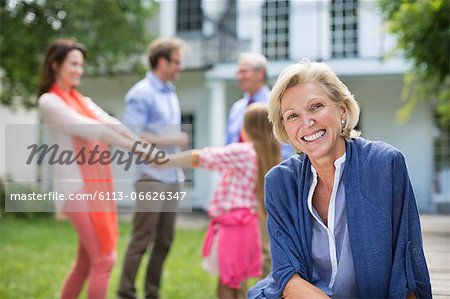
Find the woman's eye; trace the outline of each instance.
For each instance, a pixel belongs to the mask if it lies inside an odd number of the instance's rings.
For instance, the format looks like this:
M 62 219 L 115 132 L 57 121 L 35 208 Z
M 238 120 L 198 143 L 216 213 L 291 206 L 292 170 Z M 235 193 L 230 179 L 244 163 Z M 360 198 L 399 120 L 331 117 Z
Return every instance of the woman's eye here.
M 286 118 L 286 120 L 291 120 L 298 116 L 296 113 L 291 113 L 293 114 L 289 114 Z
M 316 110 L 323 106 L 322 104 L 318 103 L 319 104 L 314 104 L 311 106 L 311 110 Z

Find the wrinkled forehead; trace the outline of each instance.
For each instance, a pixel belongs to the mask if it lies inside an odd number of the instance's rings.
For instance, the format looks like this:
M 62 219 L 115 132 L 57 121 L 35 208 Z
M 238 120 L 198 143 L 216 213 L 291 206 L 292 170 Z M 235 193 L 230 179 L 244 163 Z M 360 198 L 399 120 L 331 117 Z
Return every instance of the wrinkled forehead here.
M 304 105 L 311 101 L 315 99 L 320 99 L 324 101 L 328 101 L 332 102 L 329 96 L 326 92 L 322 85 L 316 82 L 305 82 L 303 83 L 296 84 L 287 88 L 286 89 L 280 99 L 281 107 L 287 104 L 285 103 Z

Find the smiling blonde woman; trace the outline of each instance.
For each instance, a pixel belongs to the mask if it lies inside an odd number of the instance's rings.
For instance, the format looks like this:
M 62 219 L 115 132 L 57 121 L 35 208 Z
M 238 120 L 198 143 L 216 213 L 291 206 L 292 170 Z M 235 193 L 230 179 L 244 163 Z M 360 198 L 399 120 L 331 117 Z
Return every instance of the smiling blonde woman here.
M 374 142 L 363 139 L 355 129 L 359 116 L 359 105 L 348 89 L 325 63 L 313 62 L 305 59 L 298 63 L 290 66 L 281 73 L 272 91 L 269 102 L 269 118 L 273 125 L 275 136 L 282 142 L 288 142 L 302 154 L 284 161 L 267 174 L 265 184 L 265 196 L 272 257 L 272 273 L 254 287 L 249 294 L 249 298 L 360 298 L 431 298 L 431 289 L 429 275 L 423 251 L 419 216 L 404 157 L 401 152 L 392 146 L 382 142 Z

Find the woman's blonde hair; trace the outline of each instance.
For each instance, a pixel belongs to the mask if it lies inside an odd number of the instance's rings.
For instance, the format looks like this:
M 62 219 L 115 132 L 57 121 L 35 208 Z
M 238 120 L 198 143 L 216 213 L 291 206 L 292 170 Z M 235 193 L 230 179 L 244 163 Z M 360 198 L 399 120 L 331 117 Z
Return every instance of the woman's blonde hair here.
M 347 115 L 341 133 L 343 137 L 355 138 L 361 135 L 359 131 L 354 130 L 359 120 L 360 108 L 358 103 L 347 87 L 337 76 L 325 62 L 310 62 L 306 57 L 298 63 L 289 66 L 282 71 L 277 80 L 271 92 L 268 105 L 269 119 L 273 125 L 274 135 L 278 141 L 285 143 L 291 143 L 289 138 L 286 132 L 282 118 L 281 105 L 281 100 L 286 90 L 294 86 L 310 82 L 314 82 L 320 85 L 331 100 L 339 104 L 345 104 L 348 110 Z
M 281 153 L 280 144 L 275 139 L 273 135 L 272 126 L 269 121 L 267 108 L 263 104 L 255 103 L 248 107 L 244 117 L 243 130 L 244 128 L 245 133 L 253 144 L 257 154 L 258 166 L 258 172 L 256 182 L 256 191 L 259 199 L 262 203 L 261 207 L 264 207 L 264 176 L 270 169 L 281 161 Z

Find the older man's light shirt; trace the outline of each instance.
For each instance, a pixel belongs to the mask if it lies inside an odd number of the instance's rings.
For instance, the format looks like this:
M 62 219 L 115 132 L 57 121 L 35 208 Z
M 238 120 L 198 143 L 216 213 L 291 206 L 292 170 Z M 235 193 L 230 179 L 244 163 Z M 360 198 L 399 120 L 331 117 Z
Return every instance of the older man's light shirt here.
M 230 144 L 232 143 L 239 142 L 239 138 L 240 136 L 244 118 L 247 107 L 251 97 L 251 103 L 259 103 L 263 104 L 267 106 L 269 99 L 270 94 L 270 90 L 268 86 L 264 86 L 254 94 L 254 95 L 250 97 L 250 93 L 245 93 L 243 98 L 235 102 L 232 106 L 229 115 L 227 123 L 226 140 L 226 144 Z M 282 159 L 286 159 L 294 154 L 293 148 L 287 144 L 281 144 Z
M 323 291 L 328 295 L 334 298 L 357 297 L 356 283 L 352 256 L 349 239 L 345 206 L 345 195 L 344 184 L 342 176 L 344 169 L 344 164 L 346 156 L 345 153 L 334 162 L 335 166 L 335 175 L 332 192 L 329 205 L 327 220 L 328 226 L 326 226 L 313 206 L 312 201 L 314 192 L 318 182 L 316 170 L 311 166 L 313 180 L 308 195 L 308 207 L 313 219 L 312 253 L 313 261 L 313 279 L 312 283 Z
M 250 100 L 250 94 L 245 93 L 243 98 L 234 103 L 231 109 L 228 119 L 227 126 L 226 144 L 231 144 L 239 141 L 239 137 L 240 133 L 243 123 L 245 113 L 247 109 L 248 104 Z M 268 86 L 264 86 L 251 97 L 253 103 L 259 103 L 267 105 L 270 93 L 270 90 Z

